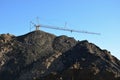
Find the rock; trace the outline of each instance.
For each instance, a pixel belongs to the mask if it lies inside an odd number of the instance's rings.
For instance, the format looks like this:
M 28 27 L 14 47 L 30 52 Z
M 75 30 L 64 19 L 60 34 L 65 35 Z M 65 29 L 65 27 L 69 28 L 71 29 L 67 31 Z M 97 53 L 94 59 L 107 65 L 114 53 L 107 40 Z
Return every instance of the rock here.
M 100 49 L 99 47 L 94 44 L 87 41 L 88 40 L 80 41 L 76 41 L 74 38 L 68 37 L 64 35 L 60 36 L 56 36 L 52 34 L 41 31 L 34 31 L 27 34 L 19 36 L 15 36 L 8 34 L 1 34 L 0 37 L 0 80 L 120 80 L 120 62 L 116 57 L 112 56 L 110 52 L 109 51 Z

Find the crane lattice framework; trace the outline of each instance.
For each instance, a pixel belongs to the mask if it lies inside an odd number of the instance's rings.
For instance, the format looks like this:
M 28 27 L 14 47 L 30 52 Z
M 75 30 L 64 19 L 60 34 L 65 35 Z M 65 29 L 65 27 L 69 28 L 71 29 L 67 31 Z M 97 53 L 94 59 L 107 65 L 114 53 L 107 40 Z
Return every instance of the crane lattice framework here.
M 100 35 L 100 33 L 91 32 L 85 31 L 80 30 L 82 31 L 79 30 L 76 30 L 65 28 L 53 26 L 45 25 L 40 24 L 42 25 L 38 24 L 36 24 L 32 22 L 31 21 L 32 26 L 33 24 L 36 29 L 36 31 L 38 31 L 40 27 L 52 29 L 65 31 L 73 32 L 82 33 L 91 34 Z M 66 24 L 65 23 L 65 25 L 66 25 Z

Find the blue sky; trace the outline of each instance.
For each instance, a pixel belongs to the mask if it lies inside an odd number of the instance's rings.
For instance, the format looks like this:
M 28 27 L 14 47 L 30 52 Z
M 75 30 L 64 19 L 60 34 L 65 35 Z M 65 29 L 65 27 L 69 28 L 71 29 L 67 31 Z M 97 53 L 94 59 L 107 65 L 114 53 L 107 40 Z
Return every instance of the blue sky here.
M 120 0 L 0 0 L 0 34 L 5 33 L 10 33 L 16 35 L 16 36 L 21 35 L 22 35 L 29 32 L 30 25 L 30 21 L 32 21 L 36 23 L 36 18 L 38 15 L 39 19 L 39 23 L 42 24 L 46 25 L 55 26 L 64 27 L 65 22 L 67 22 L 67 28 L 78 30 L 84 30 L 92 32 L 97 32 L 102 34 L 100 36 L 96 35 L 85 34 L 65 32 L 64 31 L 52 30 L 44 28 L 39 28 L 42 30 L 52 33 L 56 35 L 66 35 L 72 37 L 73 37 L 77 40 L 87 40 L 90 42 L 94 43 L 98 46 L 103 49 L 106 49 L 110 51 L 112 55 L 113 55 L 120 59 L 120 46 L 119 41 L 120 43 L 120 36 L 119 38 L 120 32 Z

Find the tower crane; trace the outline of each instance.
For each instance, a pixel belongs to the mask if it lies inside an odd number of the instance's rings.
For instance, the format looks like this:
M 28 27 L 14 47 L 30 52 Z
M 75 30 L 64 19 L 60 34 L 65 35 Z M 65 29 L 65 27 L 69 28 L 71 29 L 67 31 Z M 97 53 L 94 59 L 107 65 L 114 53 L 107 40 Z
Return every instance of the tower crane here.
M 75 30 L 66 28 L 59 27 L 46 25 L 38 24 L 36 24 L 32 22 L 30 22 L 36 29 L 36 31 L 38 31 L 40 27 L 52 29 L 65 31 L 72 32 L 83 33 L 87 34 L 91 34 L 100 35 L 100 33 L 91 32 L 79 30 Z M 66 25 L 66 24 L 65 23 L 65 25 Z

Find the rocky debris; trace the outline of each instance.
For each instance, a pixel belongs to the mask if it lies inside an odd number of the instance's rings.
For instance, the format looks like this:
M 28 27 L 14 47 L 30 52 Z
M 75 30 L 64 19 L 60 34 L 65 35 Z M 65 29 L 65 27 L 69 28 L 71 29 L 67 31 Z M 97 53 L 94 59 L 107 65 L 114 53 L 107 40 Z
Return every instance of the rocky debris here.
M 8 33 L 6 34 L 0 34 L 0 43 L 6 43 L 11 40 L 11 39 L 15 36 Z
M 56 37 L 53 43 L 53 47 L 54 49 L 63 53 L 67 51 L 71 48 L 75 46 L 77 43 L 78 42 L 74 39 L 70 37 L 68 37 L 64 35 L 62 36 Z
M 92 43 L 90 43 L 86 40 L 82 41 L 77 41 L 73 38 L 65 36 L 66 35 L 56 37 L 55 35 L 51 34 L 41 31 L 34 31 L 27 34 L 20 36 L 16 36 L 18 37 L 8 34 L 1 34 L 0 37 L 0 80 L 120 80 L 120 62 L 118 59 L 111 55 L 110 51 L 100 49 L 99 47 Z
M 6 60 L 6 56 L 5 56 L 8 52 L 12 51 L 12 46 L 15 44 L 11 42 L 13 41 L 11 40 L 13 40 L 15 36 L 8 33 L 6 34 L 0 34 L 0 68 L 5 64 Z

